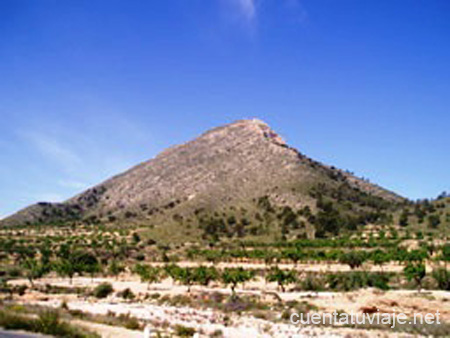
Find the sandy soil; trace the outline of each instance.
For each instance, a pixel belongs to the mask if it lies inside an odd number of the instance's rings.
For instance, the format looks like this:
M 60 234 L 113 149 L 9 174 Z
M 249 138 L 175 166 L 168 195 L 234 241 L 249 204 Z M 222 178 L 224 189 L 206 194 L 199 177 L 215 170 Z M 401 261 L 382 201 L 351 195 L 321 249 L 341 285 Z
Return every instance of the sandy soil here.
M 275 323 L 262 319 L 246 316 L 231 315 L 230 325 L 224 326 L 224 314 L 210 309 L 199 309 L 151 304 L 147 302 L 126 302 L 113 296 L 103 300 L 96 300 L 89 298 L 81 298 L 76 295 L 48 295 L 32 291 L 22 298 L 23 303 L 59 307 L 63 299 L 67 303 L 70 309 L 76 309 L 94 314 L 105 314 L 112 312 L 119 314 L 129 314 L 138 318 L 154 323 L 156 327 L 168 324 L 172 326 L 178 324 L 195 328 L 207 336 L 217 330 L 222 331 L 225 337 L 284 337 L 293 336 L 300 337 L 319 336 L 328 337 L 359 336 L 363 337 L 404 336 L 384 331 L 367 331 L 337 328 L 301 327 L 279 322 Z M 450 292 L 438 291 L 427 291 L 419 294 L 415 291 L 391 291 L 383 292 L 373 289 L 366 289 L 353 292 L 292 292 L 276 293 L 284 300 L 305 301 L 318 307 L 320 313 L 337 311 L 354 312 L 361 312 L 363 307 L 374 307 L 385 313 L 401 312 L 411 315 L 415 313 L 434 313 L 439 310 L 442 321 L 450 321 Z M 174 285 L 170 279 L 149 286 L 133 276 L 126 276 L 117 280 L 104 278 L 88 278 L 80 277 L 74 278 L 71 285 L 67 279 L 55 278 L 45 278 L 36 282 L 37 285 L 49 284 L 67 287 L 72 286 L 92 288 L 103 282 L 110 282 L 116 292 L 129 287 L 139 297 L 147 293 L 152 294 L 169 295 L 186 294 L 187 290 L 186 286 Z M 270 295 L 272 291 L 278 291 L 274 283 L 267 284 L 260 279 L 245 285 L 238 293 L 259 295 L 268 301 L 275 301 Z M 197 286 L 192 287 L 191 292 L 213 292 L 230 293 L 230 289 L 225 289 L 216 284 L 208 288 Z M 117 331 L 113 328 L 109 331 L 105 329 L 104 337 L 122 337 L 123 332 Z M 15 280 L 14 284 L 28 283 L 26 280 Z
M 77 320 L 70 322 L 76 326 L 82 327 L 96 333 L 100 335 L 104 338 L 143 338 L 143 334 L 141 331 L 137 331 L 129 330 L 124 328 L 85 321 Z
M 296 264 L 288 263 L 281 263 L 276 265 L 281 269 L 295 269 L 301 272 L 343 272 L 352 271 L 348 265 L 337 263 L 314 262 L 314 264 L 308 263 L 300 263 Z M 182 261 L 175 263 L 179 266 L 184 267 L 210 266 L 214 266 L 219 269 L 234 267 L 241 267 L 245 269 L 257 269 L 264 270 L 269 266 L 262 262 L 250 262 L 246 261 L 238 262 L 223 262 L 215 263 L 191 261 Z M 404 265 L 393 263 L 386 264 L 381 267 L 366 262 L 363 266 L 365 271 L 370 271 L 399 272 L 403 271 Z M 155 262 L 150 262 L 149 265 L 158 266 L 163 266 L 167 263 Z M 431 271 L 433 267 L 427 265 L 427 269 Z
M 228 325 L 223 324 L 223 314 L 212 310 L 202 310 L 185 307 L 162 306 L 149 304 L 129 303 L 117 303 L 109 301 L 94 302 L 84 301 L 72 301 L 67 303 L 70 309 L 79 310 L 86 312 L 105 315 L 109 312 L 120 314 L 129 314 L 134 317 L 148 321 L 153 324 L 158 323 L 157 327 L 164 322 L 171 326 L 180 325 L 195 328 L 200 337 L 207 337 L 217 331 L 221 331 L 224 337 L 235 338 L 262 337 L 294 337 L 298 338 L 309 337 L 409 337 L 411 335 L 394 333 L 389 335 L 383 331 L 373 330 L 369 331 L 341 328 L 331 328 L 307 326 L 299 326 L 283 323 L 274 323 L 266 320 L 253 317 L 232 315 Z M 82 325 L 102 334 L 102 337 L 137 337 L 140 335 L 135 331 L 131 336 L 129 330 L 96 324 L 86 324 L 85 321 Z M 54 307 L 59 307 L 61 302 L 54 300 L 31 302 L 40 305 Z

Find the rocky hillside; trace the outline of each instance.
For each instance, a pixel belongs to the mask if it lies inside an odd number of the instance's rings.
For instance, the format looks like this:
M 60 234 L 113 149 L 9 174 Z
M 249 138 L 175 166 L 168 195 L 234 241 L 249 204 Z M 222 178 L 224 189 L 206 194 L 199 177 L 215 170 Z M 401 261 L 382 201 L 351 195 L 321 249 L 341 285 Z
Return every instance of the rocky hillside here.
M 404 201 L 398 195 L 355 177 L 348 173 L 312 160 L 290 146 L 266 124 L 258 120 L 242 120 L 234 123 L 213 129 L 190 142 L 167 149 L 154 158 L 106 181 L 62 203 L 39 203 L 26 208 L 0 222 L 4 226 L 67 223 L 133 224 L 151 229 L 156 233 L 168 233 L 173 232 L 213 238 L 240 236 L 324 236 L 335 233 L 343 229 L 353 229 L 363 224 L 377 222 L 390 222 L 388 212 Z

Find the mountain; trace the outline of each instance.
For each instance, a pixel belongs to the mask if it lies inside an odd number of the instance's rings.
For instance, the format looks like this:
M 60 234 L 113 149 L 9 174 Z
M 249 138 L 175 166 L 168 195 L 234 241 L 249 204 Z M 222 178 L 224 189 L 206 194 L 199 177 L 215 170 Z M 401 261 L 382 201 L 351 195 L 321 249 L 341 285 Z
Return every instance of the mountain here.
M 72 223 L 107 224 L 127 226 L 137 226 L 148 229 L 158 236 L 194 238 L 199 237 L 217 239 L 221 237 L 265 236 L 296 237 L 334 234 L 343 229 L 352 230 L 363 224 L 378 222 L 390 222 L 389 212 L 398 205 L 404 202 L 403 198 L 387 190 L 356 177 L 349 173 L 314 161 L 290 146 L 264 122 L 257 120 L 242 120 L 211 130 L 184 144 L 167 149 L 152 159 L 136 166 L 121 174 L 111 178 L 62 203 L 36 203 L 1 221 L 1 226 Z

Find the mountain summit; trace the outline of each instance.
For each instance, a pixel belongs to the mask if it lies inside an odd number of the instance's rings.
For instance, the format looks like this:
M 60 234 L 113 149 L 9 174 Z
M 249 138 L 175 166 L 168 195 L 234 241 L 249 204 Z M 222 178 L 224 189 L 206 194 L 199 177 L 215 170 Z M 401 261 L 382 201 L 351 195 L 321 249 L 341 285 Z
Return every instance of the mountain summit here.
M 36 203 L 1 221 L 1 225 L 8 226 L 63 223 L 70 222 L 74 223 L 131 224 L 149 228 L 157 234 L 172 232 L 208 237 L 257 235 L 312 236 L 317 233 L 333 233 L 338 224 L 319 224 L 317 220 L 324 208 L 331 208 L 338 217 L 339 227 L 353 228 L 365 223 L 380 221 L 392 205 L 403 200 L 397 195 L 341 170 L 324 165 L 309 158 L 290 146 L 264 122 L 254 119 L 239 121 L 210 130 L 193 140 L 165 150 L 155 157 L 101 183 L 62 203 Z

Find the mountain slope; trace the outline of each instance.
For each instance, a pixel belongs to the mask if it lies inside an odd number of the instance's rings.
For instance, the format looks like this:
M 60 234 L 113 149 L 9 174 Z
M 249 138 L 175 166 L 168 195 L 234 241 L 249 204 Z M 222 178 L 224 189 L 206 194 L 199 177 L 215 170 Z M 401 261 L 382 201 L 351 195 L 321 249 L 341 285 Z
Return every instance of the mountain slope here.
M 62 203 L 39 203 L 24 209 L 2 221 L 5 226 L 55 223 L 59 222 L 122 223 L 150 226 L 156 230 L 185 231 L 196 234 L 209 232 L 231 236 L 272 232 L 276 234 L 287 222 L 283 213 L 294 214 L 289 217 L 294 223 L 286 227 L 297 227 L 299 235 L 301 228 L 312 230 L 317 227 L 315 216 L 328 203 L 334 202 L 331 208 L 345 218 L 352 216 L 354 222 L 365 223 L 367 219 L 355 219 L 370 213 L 380 213 L 403 201 L 401 197 L 340 170 L 315 162 L 289 146 L 266 124 L 258 120 L 242 120 L 234 123 L 213 129 L 187 143 L 167 149 L 154 158 L 106 181 Z M 258 227 L 263 230 L 244 230 Z

